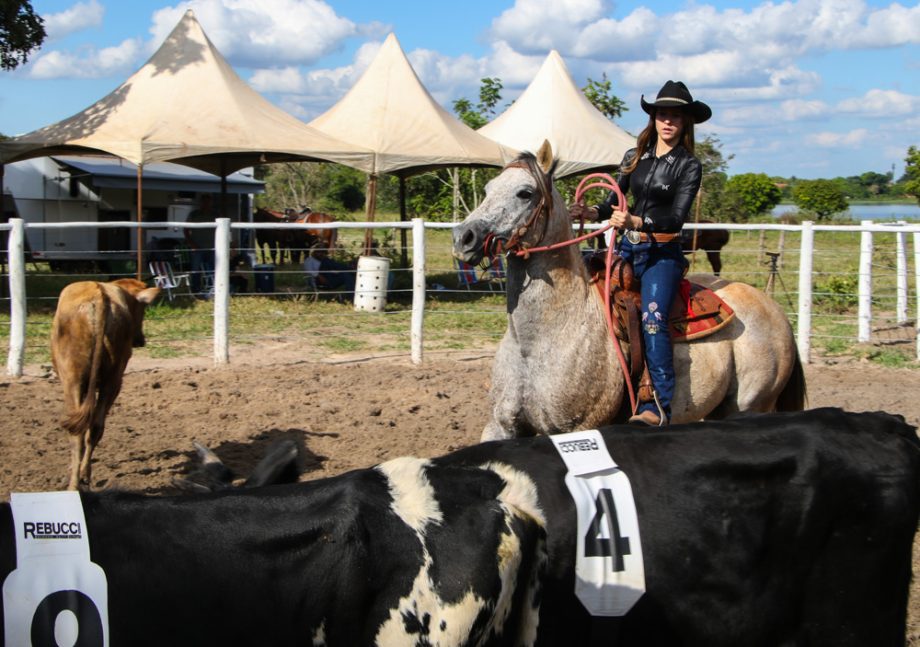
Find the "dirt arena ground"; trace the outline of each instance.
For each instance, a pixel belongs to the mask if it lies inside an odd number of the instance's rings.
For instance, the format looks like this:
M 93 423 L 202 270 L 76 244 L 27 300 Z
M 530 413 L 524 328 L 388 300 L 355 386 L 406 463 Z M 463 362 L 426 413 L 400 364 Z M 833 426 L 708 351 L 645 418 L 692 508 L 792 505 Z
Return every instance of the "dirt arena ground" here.
M 278 346 L 233 352 L 230 368 L 213 369 L 209 359 L 162 360 L 132 359 L 122 392 L 109 417 L 106 435 L 96 455 L 93 487 L 127 489 L 157 494 L 173 492 L 172 479 L 187 474 L 196 464 L 192 439 L 211 447 L 231 468 L 246 474 L 272 440 L 292 437 L 302 450 L 304 479 L 323 477 L 405 455 L 436 456 L 477 441 L 488 414 L 487 399 L 491 354 L 428 355 L 421 366 L 413 366 L 407 357 L 340 357 L 318 362 L 299 356 L 296 346 Z M 29 366 L 23 378 L 0 377 L 0 498 L 7 500 L 10 491 L 41 491 L 64 487 L 70 446 L 58 424 L 62 410 L 61 386 L 47 367 Z M 884 369 L 865 363 L 817 363 L 806 367 L 810 407 L 835 406 L 854 411 L 882 410 L 903 415 L 909 423 L 920 427 L 920 371 Z M 920 644 L 920 595 L 912 596 L 910 644 Z

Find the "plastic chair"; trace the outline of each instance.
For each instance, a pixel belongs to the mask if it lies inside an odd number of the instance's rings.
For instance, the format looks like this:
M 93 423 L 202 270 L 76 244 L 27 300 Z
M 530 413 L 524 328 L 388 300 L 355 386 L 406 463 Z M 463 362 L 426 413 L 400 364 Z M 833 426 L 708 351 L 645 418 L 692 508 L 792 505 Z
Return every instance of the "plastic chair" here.
M 502 255 L 495 255 L 486 269 L 488 274 L 490 286 L 496 285 L 499 291 L 505 292 L 505 286 L 506 274 Z
M 486 258 L 478 268 L 463 261 L 455 259 L 458 273 L 458 285 L 469 290 L 475 287 L 484 286 L 491 291 L 504 291 L 505 273 L 504 263 L 501 256 L 495 256 L 490 260 Z
M 173 300 L 173 295 L 172 290 L 178 288 L 184 284 L 191 295 L 190 276 L 188 273 L 180 274 L 174 274 L 171 264 L 167 261 L 149 261 L 149 268 L 153 276 L 153 280 L 156 286 L 166 291 L 169 301 Z

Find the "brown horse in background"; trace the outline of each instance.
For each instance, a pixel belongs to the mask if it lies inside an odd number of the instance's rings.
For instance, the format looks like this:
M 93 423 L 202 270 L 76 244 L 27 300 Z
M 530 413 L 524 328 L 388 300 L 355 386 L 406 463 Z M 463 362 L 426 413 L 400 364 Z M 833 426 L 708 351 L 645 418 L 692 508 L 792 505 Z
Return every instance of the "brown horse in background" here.
M 720 251 L 729 241 L 730 233 L 727 229 L 682 229 L 681 234 L 681 243 L 684 254 L 691 254 L 697 250 L 704 250 L 715 276 L 719 276 L 722 266 Z M 713 223 L 713 220 L 700 220 L 699 223 Z
M 271 264 L 283 263 L 284 257 L 286 231 L 279 229 L 257 229 L 255 233 L 255 247 L 257 251 L 264 251 L 263 247 L 268 246 L 267 258 L 271 260 Z M 275 211 L 265 208 L 257 208 L 253 216 L 253 223 L 284 223 L 289 221 L 288 213 Z
M 301 254 L 304 261 L 311 248 L 317 247 L 331 254 L 337 243 L 338 230 L 334 228 L 312 229 L 293 229 L 291 233 L 292 238 L 289 247 L 292 262 L 301 263 Z M 333 215 L 321 212 L 315 212 L 307 209 L 295 214 L 291 209 L 293 219 L 289 222 L 301 224 L 318 224 L 336 222 Z
M 262 250 L 263 246 L 268 246 L 268 255 L 273 264 L 284 264 L 286 256 L 293 264 L 298 264 L 305 259 L 311 248 L 318 247 L 330 253 L 336 247 L 338 230 L 333 228 L 316 229 L 287 228 L 283 229 L 256 229 L 256 250 Z M 335 217 L 329 214 L 312 211 L 306 208 L 299 212 L 288 207 L 282 212 L 260 207 L 254 214 L 253 221 L 263 223 L 319 224 L 335 222 Z

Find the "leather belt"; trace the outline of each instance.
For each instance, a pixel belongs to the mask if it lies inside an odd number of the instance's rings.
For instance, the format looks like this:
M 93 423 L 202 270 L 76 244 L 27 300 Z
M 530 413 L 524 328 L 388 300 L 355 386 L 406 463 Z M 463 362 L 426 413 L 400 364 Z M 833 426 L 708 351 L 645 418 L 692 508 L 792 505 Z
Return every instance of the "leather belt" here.
M 680 237 L 680 233 L 652 233 L 640 232 L 633 230 L 625 232 L 624 236 L 633 244 L 652 242 L 662 244 L 674 241 Z

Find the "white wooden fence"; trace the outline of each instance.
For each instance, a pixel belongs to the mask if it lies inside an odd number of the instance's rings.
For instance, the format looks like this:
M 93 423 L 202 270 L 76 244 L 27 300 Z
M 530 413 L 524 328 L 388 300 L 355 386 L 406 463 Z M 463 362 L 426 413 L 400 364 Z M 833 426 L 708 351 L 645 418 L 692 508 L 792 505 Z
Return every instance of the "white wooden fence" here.
M 872 317 L 872 281 L 873 233 L 896 234 L 896 308 L 898 324 L 908 323 L 908 233 L 913 235 L 915 296 L 920 285 L 920 226 L 897 223 L 876 224 L 865 220 L 859 225 L 819 225 L 807 220 L 800 225 L 782 224 L 687 224 L 690 229 L 728 229 L 734 231 L 780 231 L 801 233 L 798 272 L 797 337 L 798 349 L 803 362 L 810 361 L 812 326 L 814 237 L 816 232 L 861 232 L 858 286 L 858 332 L 856 341 L 869 342 Z M 9 224 L 0 224 L 0 229 L 9 231 L 8 245 L 10 312 L 10 328 L 7 373 L 15 377 L 22 376 L 26 333 L 26 291 L 24 241 L 25 228 L 51 229 L 80 227 L 97 228 L 121 227 L 134 229 L 148 227 L 215 228 L 214 316 L 213 333 L 215 365 L 223 365 L 229 362 L 230 243 L 232 229 L 265 229 L 298 227 L 290 224 L 258 223 L 233 223 L 228 219 L 218 219 L 216 223 L 189 223 L 83 222 L 28 224 L 19 219 L 11 219 Z M 415 219 L 410 222 L 340 222 L 303 225 L 312 229 L 334 228 L 412 230 L 412 305 L 410 323 L 411 359 L 417 364 L 423 361 L 423 326 L 426 298 L 425 229 L 449 229 L 456 225 Z M 916 327 L 916 355 L 920 360 L 920 327 Z M 914 322 L 920 322 L 920 298 Z

